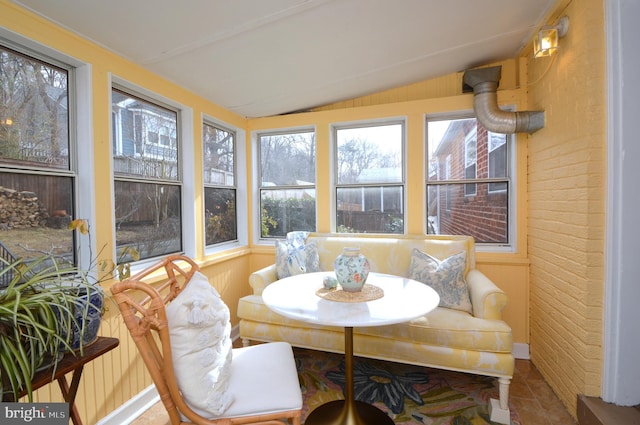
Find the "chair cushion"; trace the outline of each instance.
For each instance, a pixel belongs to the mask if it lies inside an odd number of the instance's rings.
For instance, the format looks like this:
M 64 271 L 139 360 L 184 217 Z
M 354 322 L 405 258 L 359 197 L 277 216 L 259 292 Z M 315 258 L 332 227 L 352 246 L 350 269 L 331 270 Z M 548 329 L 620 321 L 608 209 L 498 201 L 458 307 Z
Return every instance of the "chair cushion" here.
M 215 288 L 211 286 L 206 276 L 197 271 L 188 284 L 166 308 L 174 369 L 177 383 L 187 404 L 202 416 L 209 417 L 223 414 L 233 401 L 233 394 L 227 390 L 230 382 L 232 355 L 231 329 L 229 310 L 220 297 Z
M 295 360 L 290 344 L 283 342 L 274 342 L 233 349 L 233 359 L 230 382 L 228 391 L 233 395 L 235 401 L 224 414 L 225 417 L 239 417 L 260 414 L 267 414 L 298 409 L 302 408 L 302 397 Z
M 440 306 L 464 311 L 472 314 L 472 307 L 468 287 L 464 277 L 466 261 L 466 252 L 460 252 L 441 261 L 434 257 L 417 249 L 413 249 L 409 269 L 409 278 L 425 283 L 434 289 L 440 297 Z
M 319 272 L 319 256 L 315 242 L 305 243 L 307 237 L 309 232 L 296 231 L 296 232 L 288 232 L 286 241 L 281 241 L 277 240 L 275 244 L 276 250 L 276 272 L 278 279 L 280 279 L 294 275 L 309 272 Z

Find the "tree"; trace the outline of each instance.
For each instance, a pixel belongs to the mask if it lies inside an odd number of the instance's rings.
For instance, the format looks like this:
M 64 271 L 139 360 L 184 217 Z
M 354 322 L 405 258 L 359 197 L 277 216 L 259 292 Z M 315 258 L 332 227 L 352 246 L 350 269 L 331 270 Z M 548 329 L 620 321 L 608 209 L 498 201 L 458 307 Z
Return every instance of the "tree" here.
M 67 71 L 43 63 L 11 51 L 1 49 L 0 54 L 0 141 L 3 145 L 0 156 L 10 159 L 50 164 L 58 168 L 67 168 L 69 164 L 68 154 L 69 144 L 67 127 L 68 117 L 68 98 L 67 94 L 68 78 Z
M 278 185 L 296 185 L 300 182 L 315 182 L 315 153 L 316 147 L 315 132 L 269 135 L 262 136 L 260 141 L 261 167 L 261 172 L 263 183 L 268 182 Z
M 382 155 L 377 145 L 361 139 L 352 139 L 338 146 L 338 182 L 344 184 L 357 183 L 358 178 L 363 170 L 370 168 L 377 162 L 380 162 Z

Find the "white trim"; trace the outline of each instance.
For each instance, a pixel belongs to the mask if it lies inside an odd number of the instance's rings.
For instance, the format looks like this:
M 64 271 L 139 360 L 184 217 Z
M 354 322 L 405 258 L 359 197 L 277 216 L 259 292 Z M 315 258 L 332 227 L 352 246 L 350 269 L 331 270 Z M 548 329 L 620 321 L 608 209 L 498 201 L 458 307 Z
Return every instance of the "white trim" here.
M 512 353 L 515 358 L 518 359 L 530 360 L 530 357 L 529 344 L 521 343 L 514 343 Z
M 196 238 L 196 226 L 197 218 L 203 215 L 196 210 L 194 200 L 197 198 L 195 188 L 196 187 L 194 162 L 195 156 L 194 129 L 193 125 L 194 119 L 194 113 L 192 108 L 182 106 L 180 109 L 180 120 L 179 122 L 181 135 L 179 155 L 182 157 L 181 163 L 182 183 L 181 187 L 182 197 L 182 237 L 183 251 L 185 255 L 190 257 L 195 258 L 197 253 Z
M 96 227 L 96 208 L 94 160 L 93 113 L 92 69 L 91 65 L 84 65 L 75 68 L 75 122 L 71 125 L 75 125 L 75 151 L 77 156 L 76 171 L 77 176 L 76 185 L 77 193 L 75 198 L 76 208 L 74 219 L 79 218 L 87 219 L 90 225 Z M 83 268 L 90 269 L 94 260 L 90 254 L 99 252 L 95 238 L 90 240 L 92 247 L 85 243 L 79 243 L 80 251 L 79 265 Z
M 155 386 L 156 385 L 151 385 L 106 416 L 97 422 L 96 425 L 128 425 L 143 414 L 154 405 L 160 401 L 160 397 Z
M 605 273 L 603 309 L 603 332 L 601 397 L 605 402 L 625 406 L 640 404 L 640 395 L 637 384 L 640 380 L 640 367 L 637 361 L 637 354 L 640 349 L 640 341 L 637 337 L 637 325 L 640 321 L 640 311 L 637 307 L 637 301 L 640 297 L 640 288 L 637 284 L 637 277 L 640 272 L 640 264 L 637 260 L 637 244 L 640 237 L 640 227 L 637 221 L 637 212 L 640 207 L 640 198 L 636 184 L 640 175 L 636 162 L 640 156 L 640 148 L 635 137 L 640 106 L 637 95 L 640 85 L 638 79 L 634 77 L 640 62 L 640 55 L 635 47 L 640 30 L 635 21 L 640 9 L 638 2 L 619 0 L 605 1 L 605 18 L 607 85 L 607 188 L 605 235 Z
M 231 328 L 231 330 L 230 337 L 232 341 L 236 341 L 240 336 L 239 328 L 239 324 Z

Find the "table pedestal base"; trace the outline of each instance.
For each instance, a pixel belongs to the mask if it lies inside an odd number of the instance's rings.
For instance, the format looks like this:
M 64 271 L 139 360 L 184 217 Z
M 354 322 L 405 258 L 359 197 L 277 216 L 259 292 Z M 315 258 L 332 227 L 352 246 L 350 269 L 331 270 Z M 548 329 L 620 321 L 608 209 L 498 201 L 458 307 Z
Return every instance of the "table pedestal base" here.
M 310 413 L 304 424 L 307 425 L 394 425 L 393 421 L 386 413 L 374 406 L 366 403 L 355 400 L 354 393 L 353 368 L 353 327 L 345 327 L 345 400 L 336 400 L 320 406 Z
M 308 425 L 394 425 L 393 421 L 386 413 L 374 406 L 360 401 L 354 401 L 349 403 L 344 400 L 336 400 L 320 406 L 311 412 L 303 424 Z

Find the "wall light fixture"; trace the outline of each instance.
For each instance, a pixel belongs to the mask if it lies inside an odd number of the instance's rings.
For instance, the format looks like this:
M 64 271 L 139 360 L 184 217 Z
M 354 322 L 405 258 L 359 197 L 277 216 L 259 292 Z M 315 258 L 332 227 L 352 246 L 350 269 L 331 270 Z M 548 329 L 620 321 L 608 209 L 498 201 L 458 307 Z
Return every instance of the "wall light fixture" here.
M 533 41 L 534 45 L 534 57 L 537 58 L 549 56 L 553 55 L 558 48 L 558 40 L 567 34 L 569 26 L 569 19 L 567 16 L 563 16 L 555 25 L 542 27 L 535 36 Z

